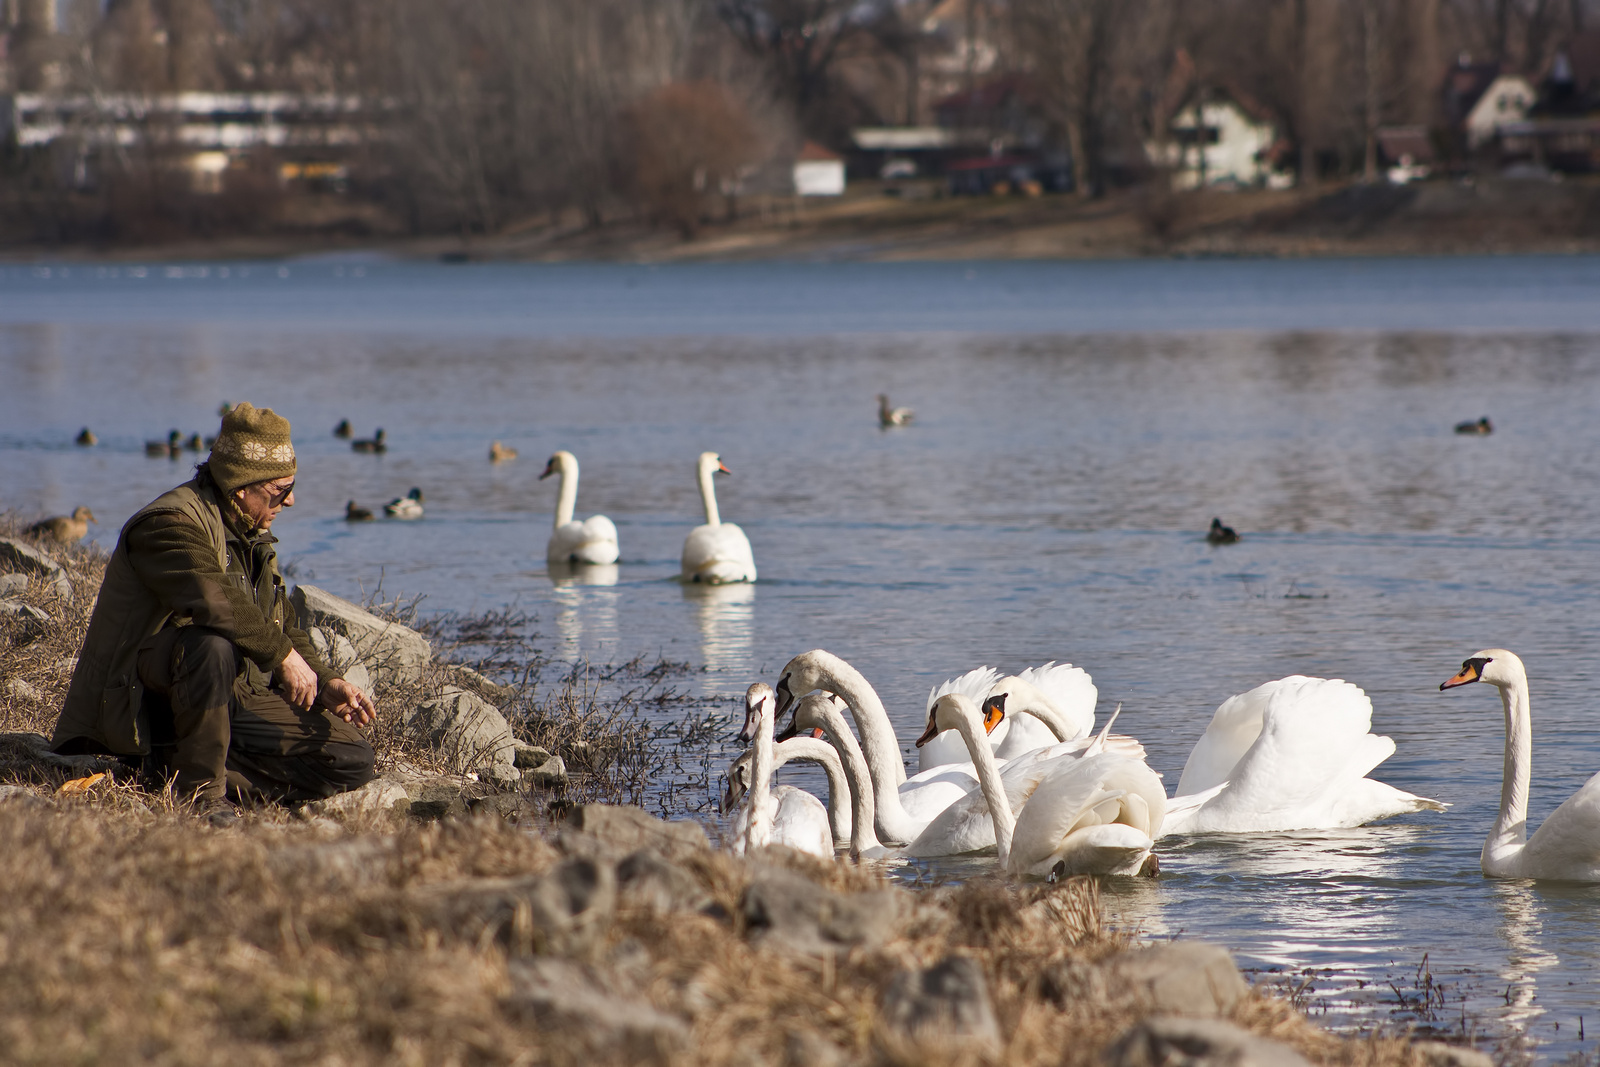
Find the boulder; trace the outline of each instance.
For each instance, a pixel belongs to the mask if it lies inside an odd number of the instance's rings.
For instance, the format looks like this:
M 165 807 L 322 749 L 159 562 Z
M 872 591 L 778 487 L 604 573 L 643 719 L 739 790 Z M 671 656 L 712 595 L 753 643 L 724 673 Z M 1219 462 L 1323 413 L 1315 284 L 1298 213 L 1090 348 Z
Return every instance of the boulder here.
M 570 855 L 607 855 L 616 860 L 641 849 L 649 849 L 670 862 L 679 862 L 694 854 L 709 851 L 710 845 L 703 828 L 692 822 L 667 822 L 653 817 L 636 806 L 595 804 L 591 803 L 573 809 L 559 838 L 560 847 Z
M 370 673 L 357 654 L 354 645 L 344 636 L 331 629 L 320 626 L 311 626 L 307 632 L 313 645 L 326 663 L 350 682 L 365 692 L 371 693 L 372 681 Z
M 984 975 L 976 960 L 965 956 L 950 956 L 928 968 L 902 971 L 891 982 L 884 996 L 883 1017 L 892 1029 L 913 1040 L 926 1043 L 954 1039 L 975 1043 L 997 1052 L 1000 1045 L 999 1028 L 991 1004 Z
M 509 770 L 514 769 L 515 745 L 509 725 L 499 711 L 482 699 L 462 689 L 448 685 L 440 697 L 423 703 L 402 716 L 402 727 L 408 734 L 433 746 L 446 758 L 452 770 L 461 773 L 486 765 L 502 765 Z
M 552 754 L 545 748 L 516 741 L 515 746 L 514 765 L 521 769 L 533 769 L 541 766 L 550 760 Z
M 444 778 L 430 778 L 404 783 L 410 800 L 410 814 L 422 818 L 441 818 L 451 815 L 464 815 L 468 809 L 462 795 L 462 786 L 459 782 Z
M 498 708 L 502 708 L 508 704 L 516 694 L 510 687 L 497 684 L 471 668 L 460 664 L 448 664 L 445 668 L 453 683 L 476 694 L 492 703 Z
M 0 574 L 0 598 L 9 597 L 20 597 L 26 592 L 28 585 L 27 574 L 13 573 Z
M 0 538 L 0 570 L 26 575 L 34 575 L 54 586 L 55 592 L 65 600 L 71 601 L 73 594 L 72 585 L 63 568 L 53 559 L 37 549 L 19 540 L 10 538 Z
M 698 879 L 682 867 L 666 861 L 650 849 L 642 849 L 625 857 L 615 868 L 620 900 L 627 904 L 664 914 L 676 911 L 700 911 L 712 904 L 712 899 Z
M 691 1036 L 687 1021 L 656 1008 L 644 996 L 617 988 L 618 979 L 572 961 L 545 957 L 514 960 L 508 969 L 512 990 L 506 1001 L 507 1008 L 541 1027 L 565 1030 L 580 1038 L 593 1053 L 608 1053 L 638 1062 L 650 1062 L 686 1047 Z
M 523 778 L 523 773 L 510 763 L 487 763 L 479 766 L 474 771 L 479 781 L 503 789 L 514 788 Z
M 1181 1063 L 1187 1067 L 1309 1067 L 1308 1061 L 1287 1045 L 1254 1035 L 1231 1023 L 1220 1020 L 1157 1015 L 1146 1019 L 1130 1029 L 1102 1054 L 1101 1061 L 1108 1067 L 1166 1067 Z
M 543 763 L 536 767 L 523 772 L 523 779 L 533 785 L 542 788 L 565 788 L 569 783 L 569 776 L 563 759 L 559 756 L 551 756 Z
M 833 892 L 788 869 L 773 865 L 760 868 L 745 893 L 742 906 L 747 930 L 752 939 L 806 954 L 820 955 L 828 951 L 883 944 L 894 938 L 912 911 L 911 898 L 903 890 L 889 889 L 846 894 Z
M 356 654 L 375 679 L 396 682 L 410 682 L 420 679 L 431 658 L 431 646 L 421 634 L 401 624 L 381 619 L 355 604 L 315 587 L 303 583 L 296 586 L 291 597 L 301 625 L 322 627 L 348 638 Z
M 611 863 L 574 857 L 539 875 L 511 878 L 484 878 L 425 886 L 408 895 L 421 916 L 472 944 L 490 938 L 506 945 L 515 954 L 545 953 L 567 955 L 585 953 L 603 937 L 615 912 L 617 898 L 616 875 Z
M 405 787 L 399 782 L 379 777 L 357 789 L 305 804 L 300 810 L 308 815 L 341 818 L 359 817 L 383 812 L 408 813 L 411 806 L 411 799 Z
M 1248 995 L 1249 987 L 1225 948 L 1195 941 L 1176 941 L 1122 953 L 1111 961 L 1108 968 L 1113 998 L 1132 997 L 1142 1011 L 1161 1014 L 1212 1016 L 1228 1013 L 1236 1003 Z

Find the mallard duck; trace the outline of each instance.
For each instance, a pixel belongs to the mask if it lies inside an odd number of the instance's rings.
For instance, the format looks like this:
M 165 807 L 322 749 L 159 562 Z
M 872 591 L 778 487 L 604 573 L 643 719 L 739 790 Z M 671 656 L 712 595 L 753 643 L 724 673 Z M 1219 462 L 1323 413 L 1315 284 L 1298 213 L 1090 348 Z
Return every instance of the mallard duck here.
M 1493 427 L 1489 418 L 1485 416 L 1478 420 L 1459 423 L 1455 425 L 1454 430 L 1455 434 L 1470 435 L 1487 435 L 1493 432 Z
M 351 442 L 352 449 L 357 452 L 381 454 L 386 452 L 387 448 L 385 431 L 381 428 L 377 428 L 372 439 L 359 439 Z
M 166 440 L 149 440 L 144 443 L 147 456 L 163 458 L 176 458 L 182 453 L 182 433 L 176 429 L 172 429 Z
M 75 443 L 80 446 L 95 446 L 98 442 L 98 438 L 86 425 L 75 438 Z
M 224 400 L 220 405 L 218 411 L 219 416 L 225 416 L 231 412 L 233 408 L 231 402 Z
M 914 410 L 908 407 L 891 407 L 887 394 L 878 394 L 880 426 L 885 428 L 905 426 L 910 424 L 914 418 Z
M 191 435 L 185 443 L 185 447 L 190 451 L 197 452 L 202 451 L 208 448 L 208 444 L 200 433 L 196 432 Z
M 336 426 L 333 431 L 334 436 L 341 439 L 350 439 L 353 433 L 351 425 L 348 419 L 342 419 Z
M 518 453 L 514 448 L 503 445 L 500 441 L 496 440 L 491 443 L 489 451 L 489 458 L 491 462 L 496 463 L 517 459 Z
M 49 538 L 61 544 L 73 544 L 87 535 L 89 522 L 98 522 L 90 509 L 84 505 L 76 508 L 71 517 L 61 516 L 48 517 L 27 527 L 25 533 L 30 536 L 40 538 Z
M 345 520 L 351 522 L 370 521 L 374 519 L 372 510 L 361 507 L 352 499 L 347 502 Z
M 1233 528 L 1223 525 L 1220 518 L 1214 517 L 1206 537 L 1207 542 L 1213 545 L 1230 544 L 1236 543 L 1240 540 L 1240 536 Z
M 421 518 L 424 512 L 423 505 L 423 494 L 421 489 L 415 487 L 404 497 L 396 498 L 384 506 L 384 511 L 389 517 L 408 520 Z

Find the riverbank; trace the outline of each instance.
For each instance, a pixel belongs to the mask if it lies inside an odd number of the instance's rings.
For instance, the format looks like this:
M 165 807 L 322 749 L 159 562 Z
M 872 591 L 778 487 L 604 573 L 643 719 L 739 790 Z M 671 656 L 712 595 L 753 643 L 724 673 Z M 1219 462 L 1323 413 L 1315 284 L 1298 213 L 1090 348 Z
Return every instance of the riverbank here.
M 399 222 L 366 205 L 324 199 L 259 234 L 150 244 L 0 245 L 0 259 L 149 261 L 271 259 L 322 255 L 481 261 L 612 261 L 658 263 L 770 260 L 840 261 L 1066 259 L 1210 256 L 1279 257 L 1580 253 L 1600 252 L 1600 180 L 1485 177 L 1402 186 L 1353 184 L 1278 191 L 1211 191 L 1175 195 L 1140 188 L 1089 201 L 1070 196 L 984 198 L 939 196 L 935 186 L 858 183 L 841 199 L 746 201 L 735 219 L 709 222 L 692 241 L 668 230 L 618 218 L 596 228 L 570 218 L 535 217 L 516 221 L 497 234 L 469 238 L 404 236 Z

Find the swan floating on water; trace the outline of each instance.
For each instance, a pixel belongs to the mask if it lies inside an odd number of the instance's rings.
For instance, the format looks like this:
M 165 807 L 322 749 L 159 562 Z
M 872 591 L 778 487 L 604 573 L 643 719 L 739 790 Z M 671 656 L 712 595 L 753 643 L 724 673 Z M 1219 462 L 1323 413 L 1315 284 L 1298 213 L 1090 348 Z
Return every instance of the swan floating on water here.
M 747 803 L 736 826 L 735 852 L 746 853 L 770 844 L 780 844 L 824 858 L 833 859 L 833 834 L 827 811 L 816 797 L 795 787 L 781 785 L 775 790 L 770 786 L 774 763 L 775 698 L 771 687 L 759 682 L 751 685 L 746 693 L 746 718 L 738 740 L 753 744 L 750 786 Z
M 1439 801 L 1419 797 L 1365 776 L 1397 750 L 1393 739 L 1370 733 L 1372 702 L 1360 688 L 1348 682 L 1295 675 L 1267 683 L 1228 699 L 1219 707 L 1185 763 L 1165 826 L 1164 833 L 1234 833 L 1349 828 L 1408 812 L 1445 809 Z
M 617 531 L 612 521 L 601 514 L 581 522 L 574 520 L 579 474 L 578 462 L 571 452 L 557 451 L 550 458 L 540 480 L 557 473 L 561 479 L 552 533 L 547 544 L 547 562 L 611 565 L 617 561 L 619 554 Z
M 685 541 L 681 557 L 681 578 L 686 581 L 720 584 L 756 581 L 757 573 L 749 541 L 739 525 L 721 522 L 715 495 L 713 476 L 718 473 L 731 474 L 716 452 L 701 453 L 697 461 L 697 476 L 706 522 L 691 531 Z
M 853 828 L 852 804 L 854 795 L 839 752 L 832 743 L 817 735 L 820 730 L 776 741 L 773 750 L 773 771 L 790 762 L 813 762 L 820 765 L 828 781 L 829 791 L 827 809 L 835 850 L 848 849 L 851 843 Z M 753 746 L 737 757 L 728 769 L 726 786 L 722 800 L 722 811 L 733 811 L 750 787 L 755 752 Z M 810 703 L 838 699 L 822 694 L 813 694 L 802 701 L 796 715 L 806 716 Z M 871 818 L 869 813 L 867 826 L 870 833 Z
M 1485 876 L 1600 883 L 1600 774 L 1591 777 L 1544 820 L 1532 837 L 1527 837 L 1527 806 L 1531 777 L 1532 728 L 1527 680 L 1524 664 L 1515 654 L 1501 648 L 1481 650 L 1465 661 L 1460 672 L 1439 686 L 1443 690 L 1481 681 L 1499 688 L 1504 710 L 1505 726 L 1504 768 L 1500 809 L 1481 854 L 1481 867 Z

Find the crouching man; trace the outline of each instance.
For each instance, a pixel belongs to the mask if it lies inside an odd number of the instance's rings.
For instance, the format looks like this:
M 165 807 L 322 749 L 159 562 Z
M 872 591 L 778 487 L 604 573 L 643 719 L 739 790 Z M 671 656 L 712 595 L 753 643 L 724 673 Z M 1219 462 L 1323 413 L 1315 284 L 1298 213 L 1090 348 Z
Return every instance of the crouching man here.
M 377 709 L 367 694 L 328 668 L 298 624 L 279 572 L 270 527 L 282 508 L 293 506 L 296 463 L 287 419 L 245 402 L 226 414 L 207 461 L 196 467 L 196 478 L 158 497 L 126 522 L 112 555 L 51 746 L 57 753 L 99 753 L 141 758 L 147 776 L 173 780 L 180 797 L 195 801 L 215 825 L 238 819 L 229 797 L 299 803 L 357 788 L 373 778 L 374 751 L 358 728 L 374 721 Z

